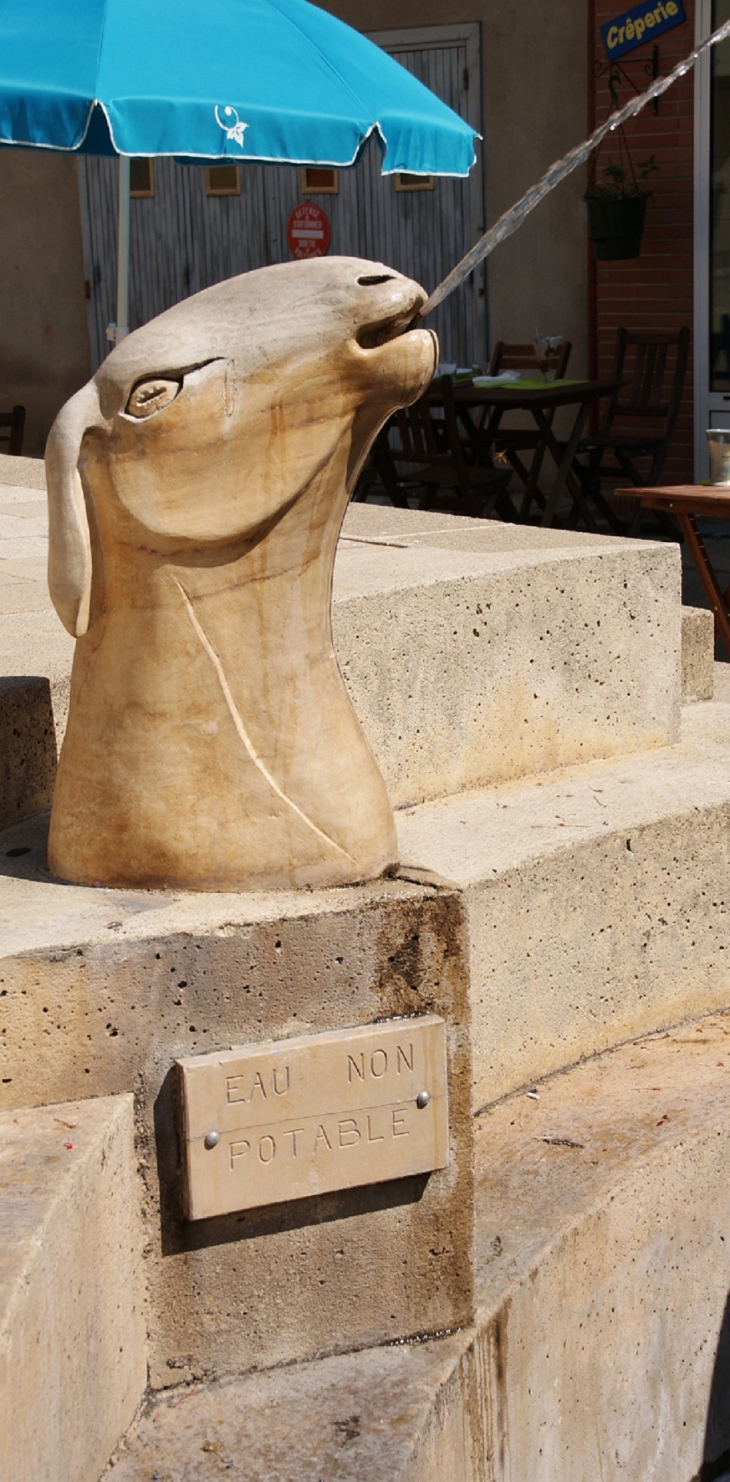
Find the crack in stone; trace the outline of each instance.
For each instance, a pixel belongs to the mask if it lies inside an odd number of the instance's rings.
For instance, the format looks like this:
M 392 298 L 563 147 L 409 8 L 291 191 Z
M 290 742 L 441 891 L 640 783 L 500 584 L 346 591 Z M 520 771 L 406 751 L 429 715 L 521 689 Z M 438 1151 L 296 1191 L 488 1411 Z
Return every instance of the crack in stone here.
M 209 640 L 196 615 L 190 598 L 178 579 L 174 578 L 183 598 L 188 615 L 195 632 L 214 668 L 228 709 L 239 737 L 250 759 L 279 798 L 321 839 L 354 864 L 355 858 L 319 827 L 283 792 L 258 755 L 249 737 L 233 698 L 219 657 Z

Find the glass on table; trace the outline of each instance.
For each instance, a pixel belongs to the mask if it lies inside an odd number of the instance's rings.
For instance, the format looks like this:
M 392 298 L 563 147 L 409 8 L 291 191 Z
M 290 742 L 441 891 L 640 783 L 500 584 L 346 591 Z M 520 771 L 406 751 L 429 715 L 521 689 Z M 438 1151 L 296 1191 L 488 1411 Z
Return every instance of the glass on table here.
M 552 336 L 537 337 L 534 342 L 535 355 L 538 367 L 545 381 L 555 381 L 557 369 L 563 345 L 565 343 L 563 335 Z
M 730 430 L 726 431 L 714 428 L 706 430 L 710 461 L 710 481 L 711 485 L 725 486 L 730 485 Z

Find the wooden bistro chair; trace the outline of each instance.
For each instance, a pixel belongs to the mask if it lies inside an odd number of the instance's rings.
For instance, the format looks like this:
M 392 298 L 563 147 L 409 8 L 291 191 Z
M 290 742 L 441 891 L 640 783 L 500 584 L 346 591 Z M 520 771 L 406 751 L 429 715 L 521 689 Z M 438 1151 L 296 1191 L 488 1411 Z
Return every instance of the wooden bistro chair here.
M 689 344 L 689 328 L 671 332 L 633 331 L 621 326 L 617 334 L 613 379 L 620 384 L 609 403 L 598 435 L 583 439 L 577 452 L 587 455 L 587 463 L 577 467 L 588 494 L 600 493 L 601 478 L 613 478 L 638 487 L 652 487 L 659 483 L 677 420 L 686 374 Z M 641 503 L 637 500 L 634 509 L 629 509 L 628 534 L 639 533 L 642 514 Z M 677 538 L 668 516 L 664 516 L 669 530 Z M 637 459 L 645 465 L 642 470 L 637 465 Z
M 544 500 L 540 494 L 537 485 L 544 456 L 544 450 L 537 428 L 513 428 L 500 424 L 495 437 L 495 448 L 498 455 L 506 459 L 517 474 L 524 490 L 518 516 L 522 521 L 527 517 L 533 496 L 544 507 Z M 510 343 L 499 340 L 494 346 L 489 371 L 490 376 L 496 376 L 507 370 L 518 370 L 527 379 L 538 379 L 540 375 L 533 344 Z M 556 367 L 556 379 L 564 379 L 572 350 L 572 342 L 565 340 Z M 532 452 L 530 468 L 526 466 L 521 455 Z M 548 423 L 552 425 L 554 410 L 547 414 Z
M 0 413 L 0 451 L 7 454 L 20 456 L 22 452 L 25 420 L 25 407 L 17 403 L 9 413 Z M 7 447 L 3 447 L 3 443 L 7 443 Z
M 439 392 L 438 401 L 427 393 L 411 406 L 397 411 L 377 440 L 375 455 L 383 484 L 395 504 L 407 505 L 406 486 L 415 487 L 419 508 L 429 509 L 440 487 L 453 490 L 458 514 L 490 518 L 496 508 L 510 503 L 505 491 L 511 471 L 477 464 L 470 448 L 461 438 L 451 379 L 446 375 L 433 382 L 431 389 Z
M 489 375 L 496 376 L 507 370 L 520 370 L 526 378 L 538 378 L 538 368 L 533 344 L 508 343 L 500 340 L 495 343 L 490 363 Z M 556 369 L 556 379 L 564 379 L 572 348 L 572 342 L 564 341 Z

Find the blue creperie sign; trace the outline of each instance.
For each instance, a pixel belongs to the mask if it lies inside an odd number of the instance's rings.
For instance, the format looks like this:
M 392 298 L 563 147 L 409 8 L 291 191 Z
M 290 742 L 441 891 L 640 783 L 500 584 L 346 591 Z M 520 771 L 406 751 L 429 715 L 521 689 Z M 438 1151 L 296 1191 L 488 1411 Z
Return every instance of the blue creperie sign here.
M 655 38 L 664 31 L 684 22 L 686 18 L 682 0 L 661 0 L 657 3 L 647 0 L 644 4 L 637 5 L 621 14 L 600 28 L 607 57 L 611 60 Z

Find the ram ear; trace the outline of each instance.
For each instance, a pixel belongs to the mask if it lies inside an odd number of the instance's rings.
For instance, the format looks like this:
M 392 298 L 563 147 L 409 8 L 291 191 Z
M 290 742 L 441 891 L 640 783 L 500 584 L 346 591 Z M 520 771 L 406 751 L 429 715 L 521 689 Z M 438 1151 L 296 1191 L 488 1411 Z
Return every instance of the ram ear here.
M 63 624 L 72 636 L 80 638 L 88 629 L 92 567 L 91 544 L 84 496 L 78 465 L 84 433 L 91 427 L 106 425 L 100 411 L 97 387 L 92 380 L 66 403 L 56 419 L 48 437 L 45 454 L 49 517 L 48 585 L 53 604 Z

